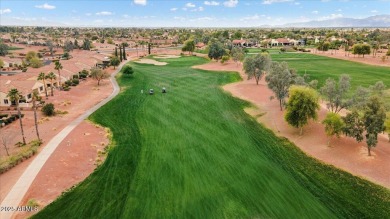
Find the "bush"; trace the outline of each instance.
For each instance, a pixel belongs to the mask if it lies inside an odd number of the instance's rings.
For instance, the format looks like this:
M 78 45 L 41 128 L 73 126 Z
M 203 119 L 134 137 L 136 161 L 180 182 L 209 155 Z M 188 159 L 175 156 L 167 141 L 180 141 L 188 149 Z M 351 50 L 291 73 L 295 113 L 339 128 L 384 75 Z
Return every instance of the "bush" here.
M 229 60 L 231 58 L 229 56 L 225 55 L 223 57 L 222 55 L 221 62 L 222 64 Z
M 74 79 L 78 79 L 80 77 L 78 76 L 80 75 L 76 74 L 71 77 Z
M 27 70 L 27 68 L 22 68 L 22 72 L 26 72 Z
M 42 111 L 45 116 L 54 116 L 55 114 L 55 108 L 53 104 L 51 103 L 47 103 L 49 104 L 45 104 L 42 108 Z
M 65 91 L 69 91 L 71 88 L 68 86 L 64 86 L 63 89 Z
M 73 85 L 72 84 L 72 81 L 70 80 L 69 80 L 65 81 L 64 85 L 65 83 L 64 87 L 69 86 Z
M 74 85 L 72 86 L 75 86 L 79 84 L 79 79 L 75 78 L 72 80 L 72 82 Z

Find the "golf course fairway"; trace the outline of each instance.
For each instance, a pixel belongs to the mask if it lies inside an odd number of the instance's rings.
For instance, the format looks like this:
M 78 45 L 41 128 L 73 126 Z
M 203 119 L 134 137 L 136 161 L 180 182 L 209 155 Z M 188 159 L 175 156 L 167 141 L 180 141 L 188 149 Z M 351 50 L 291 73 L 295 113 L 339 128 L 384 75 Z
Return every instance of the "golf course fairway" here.
M 390 218 L 390 194 L 389 190 L 322 163 L 306 155 L 290 142 L 275 136 L 272 131 L 265 128 L 244 112 L 243 108 L 250 104 L 233 97 L 221 89 L 222 85 L 240 80 L 237 73 L 227 72 L 214 72 L 192 69 L 191 66 L 206 63 L 206 59 L 195 57 L 183 57 L 175 59 L 161 59 L 169 64 L 164 66 L 130 63 L 135 71 L 133 76 L 118 75 L 117 79 L 122 89 L 119 95 L 92 115 L 89 119 L 112 130 L 112 147 L 105 162 L 83 182 L 63 195 L 33 217 L 35 218 L 226 218 Z M 167 94 L 160 93 L 162 86 L 167 88 Z M 150 96 L 147 91 L 154 88 L 155 94 Z

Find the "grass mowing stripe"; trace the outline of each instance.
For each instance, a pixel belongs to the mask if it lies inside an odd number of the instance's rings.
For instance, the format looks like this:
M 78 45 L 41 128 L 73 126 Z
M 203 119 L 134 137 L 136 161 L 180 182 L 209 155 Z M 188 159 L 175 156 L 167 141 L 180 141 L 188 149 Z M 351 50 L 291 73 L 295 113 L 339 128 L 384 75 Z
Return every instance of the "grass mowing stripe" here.
M 237 74 L 212 72 L 190 69 L 192 65 L 205 63 L 205 60 L 197 57 L 181 57 L 183 58 L 164 60 L 170 64 L 163 66 L 154 66 L 142 64 L 132 64 L 135 71 L 134 77 L 130 78 L 119 75 L 118 80 L 121 86 L 126 88 L 114 99 L 91 116 L 92 120 L 111 129 L 115 146 L 110 152 L 105 163 L 75 189 L 67 193 L 37 214 L 36 218 L 213 218 L 358 218 L 389 218 L 390 192 L 386 189 L 319 162 L 307 156 L 292 144 L 284 139 L 277 138 L 270 130 L 266 129 L 242 110 L 248 103 L 232 97 L 218 86 L 238 80 Z M 155 88 L 155 95 L 141 94 L 140 89 Z M 167 94 L 160 93 L 161 86 L 165 86 L 169 89 Z

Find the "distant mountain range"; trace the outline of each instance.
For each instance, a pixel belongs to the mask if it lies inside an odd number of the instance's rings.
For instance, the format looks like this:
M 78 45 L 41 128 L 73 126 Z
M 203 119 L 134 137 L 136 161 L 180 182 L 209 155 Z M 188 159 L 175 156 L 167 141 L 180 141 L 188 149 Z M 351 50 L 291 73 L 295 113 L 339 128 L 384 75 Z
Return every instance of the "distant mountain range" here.
M 310 28 L 333 27 L 390 27 L 390 15 L 375 15 L 377 16 L 372 16 L 365 18 L 360 19 L 350 18 L 337 18 L 325 20 L 315 20 L 306 22 L 294 23 L 289 23 L 281 26 L 286 27 L 303 27 Z

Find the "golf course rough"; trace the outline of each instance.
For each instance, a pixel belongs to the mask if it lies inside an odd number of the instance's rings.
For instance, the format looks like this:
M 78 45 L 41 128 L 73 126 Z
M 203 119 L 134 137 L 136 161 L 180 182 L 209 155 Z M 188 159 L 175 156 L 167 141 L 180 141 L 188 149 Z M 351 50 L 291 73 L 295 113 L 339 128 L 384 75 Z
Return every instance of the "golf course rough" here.
M 112 130 L 113 135 L 112 148 L 104 164 L 76 187 L 62 196 L 32 218 L 212 218 L 390 218 L 390 192 L 386 189 L 319 162 L 303 153 L 287 140 L 276 137 L 272 132 L 260 125 L 242 110 L 250 104 L 233 97 L 221 89 L 222 85 L 240 80 L 238 74 L 231 72 L 214 72 L 192 69 L 191 66 L 206 63 L 206 59 L 195 57 L 183 57 L 175 59 L 158 59 L 167 62 L 166 66 L 130 63 L 136 73 L 131 77 L 119 74 L 117 78 L 122 90 L 119 95 L 92 115 L 89 119 Z M 154 96 L 139 91 L 152 89 L 156 90 Z M 160 93 L 162 86 L 167 88 L 167 94 Z

